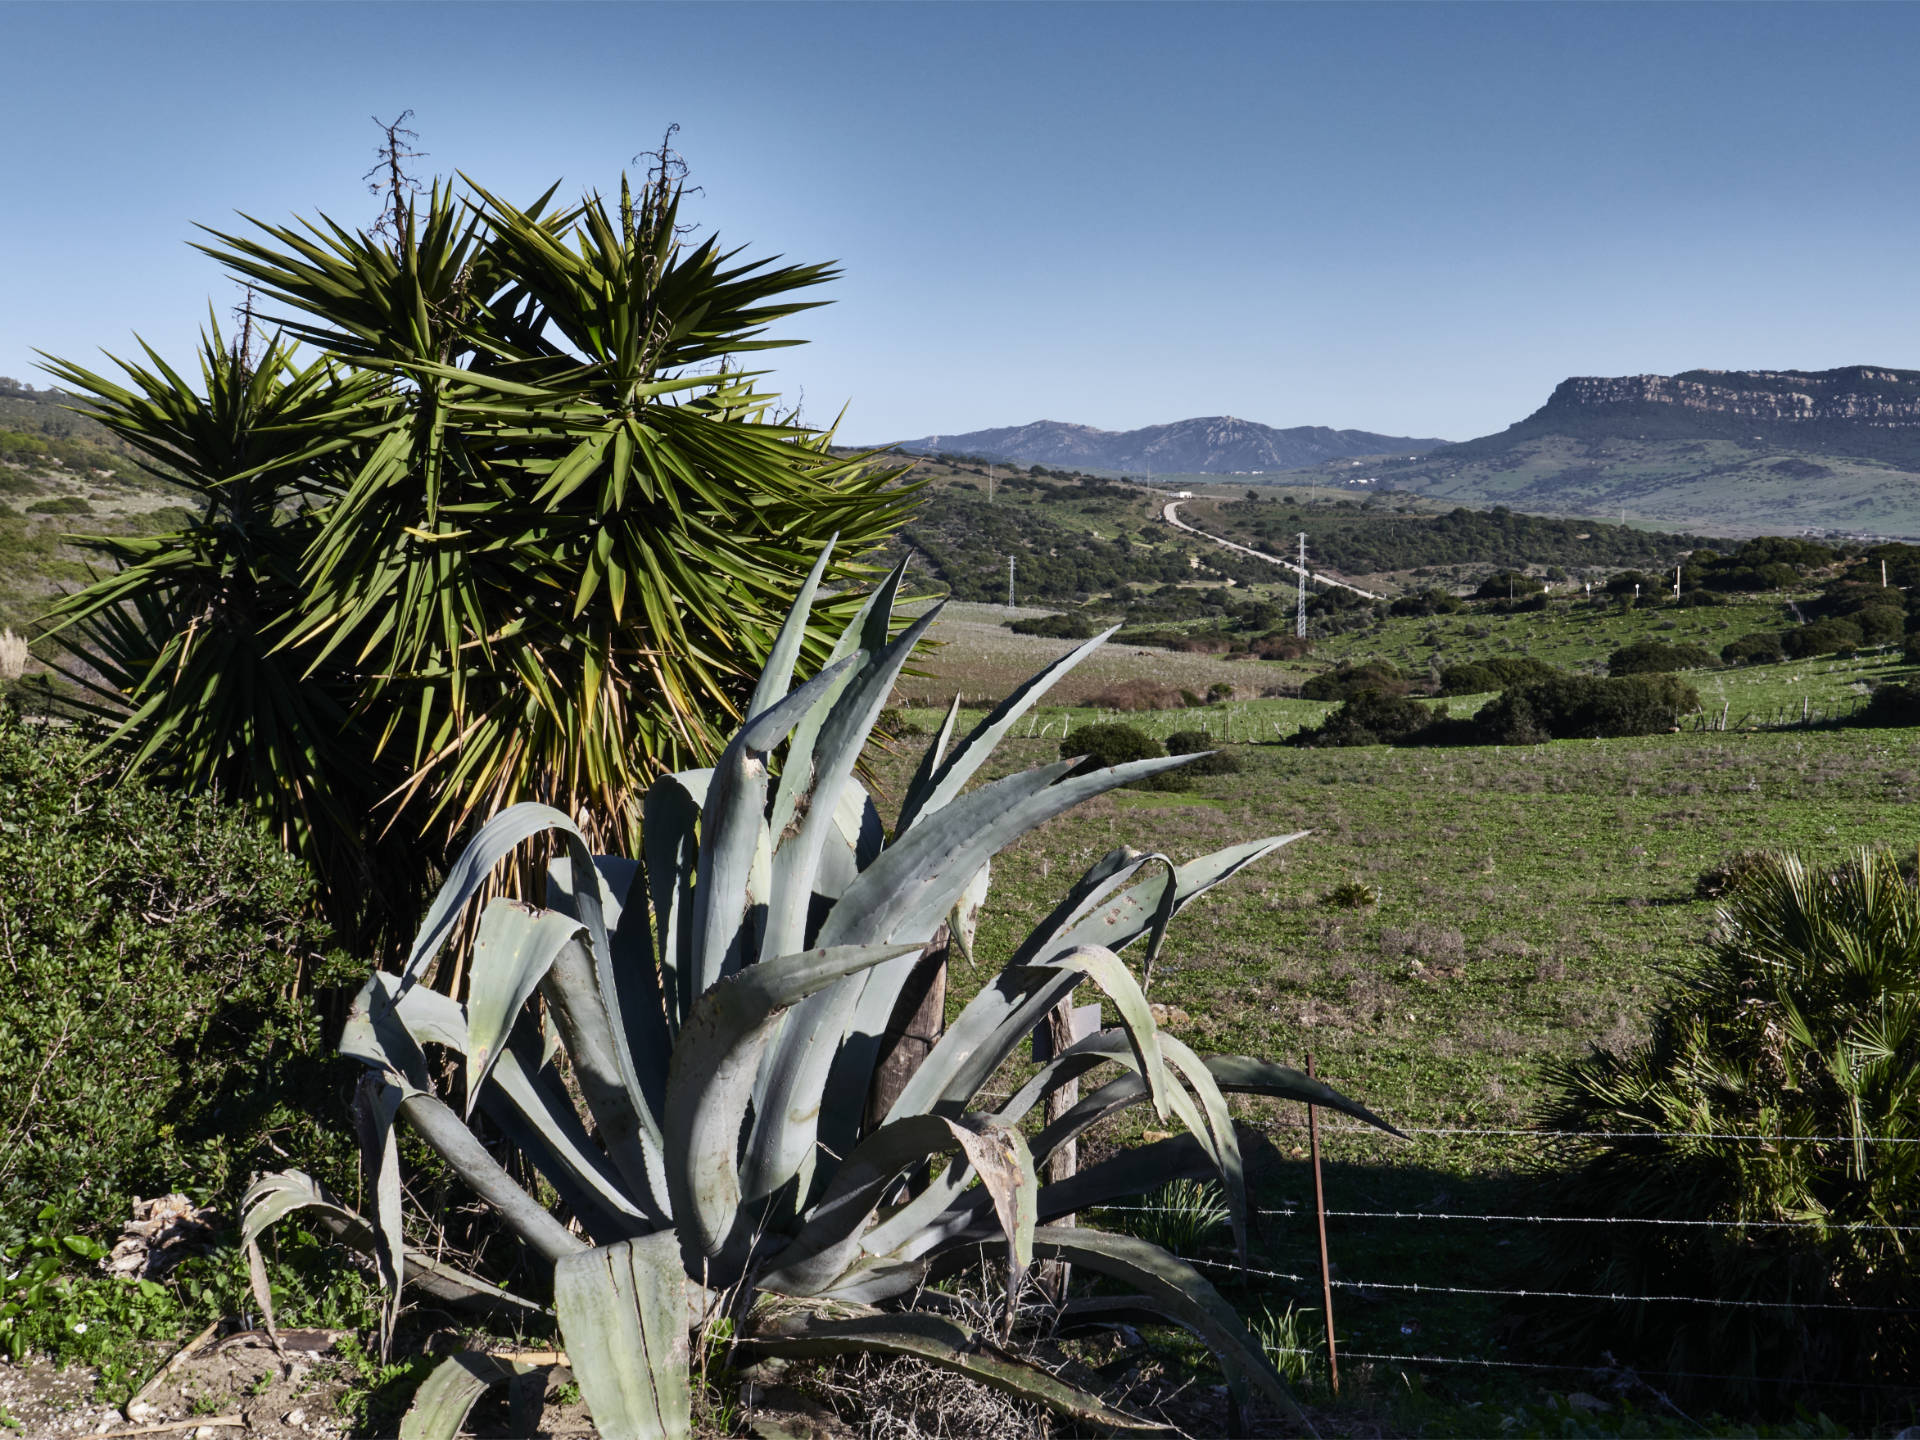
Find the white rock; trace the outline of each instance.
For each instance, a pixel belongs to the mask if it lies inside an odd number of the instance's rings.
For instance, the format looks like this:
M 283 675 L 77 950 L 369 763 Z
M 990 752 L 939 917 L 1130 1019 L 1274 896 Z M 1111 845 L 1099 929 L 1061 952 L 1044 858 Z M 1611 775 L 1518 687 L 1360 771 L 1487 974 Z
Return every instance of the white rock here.
M 283 1415 L 283 1423 L 292 1426 L 299 1426 L 303 1424 L 306 1418 L 304 1410 L 300 1408 L 296 1408 Z

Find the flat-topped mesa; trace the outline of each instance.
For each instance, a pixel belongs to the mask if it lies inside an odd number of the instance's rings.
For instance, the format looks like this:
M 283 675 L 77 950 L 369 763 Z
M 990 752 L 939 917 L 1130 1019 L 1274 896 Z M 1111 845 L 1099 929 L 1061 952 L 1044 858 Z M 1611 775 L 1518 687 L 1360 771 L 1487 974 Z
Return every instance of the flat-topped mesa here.
M 1693 370 L 1670 376 L 1574 377 L 1559 383 L 1546 405 L 1522 424 L 1546 421 L 1570 411 L 1650 415 L 1677 410 L 1779 423 L 1839 422 L 1885 428 L 1920 427 L 1920 372 L 1869 366 L 1850 366 L 1818 372 Z

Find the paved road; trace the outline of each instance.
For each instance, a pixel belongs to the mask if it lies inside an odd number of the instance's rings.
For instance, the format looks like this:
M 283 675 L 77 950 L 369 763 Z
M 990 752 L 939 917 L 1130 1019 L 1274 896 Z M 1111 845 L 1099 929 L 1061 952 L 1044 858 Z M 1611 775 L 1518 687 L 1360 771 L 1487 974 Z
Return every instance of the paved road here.
M 1163 519 L 1175 528 L 1197 536 L 1229 550 L 1282 567 L 1315 582 L 1347 590 L 1370 600 L 1387 598 L 1330 576 L 1303 569 L 1294 563 L 1269 554 L 1216 537 L 1187 524 L 1178 517 L 1179 501 L 1167 503 L 1163 511 Z

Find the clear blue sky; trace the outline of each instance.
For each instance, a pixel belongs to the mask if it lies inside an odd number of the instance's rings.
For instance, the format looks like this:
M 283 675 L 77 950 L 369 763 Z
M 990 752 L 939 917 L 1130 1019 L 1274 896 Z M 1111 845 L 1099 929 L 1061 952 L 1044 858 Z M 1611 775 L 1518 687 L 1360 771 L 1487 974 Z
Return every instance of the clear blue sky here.
M 169 353 L 184 352 L 210 299 L 226 311 L 235 292 L 187 243 L 194 223 L 326 213 L 366 224 L 374 115 L 413 107 L 429 170 L 462 169 L 508 195 L 530 196 L 553 180 L 603 188 L 672 121 L 704 192 L 696 218 L 755 251 L 842 262 L 833 304 L 791 327 L 815 343 L 777 356 L 781 385 L 819 422 L 848 402 L 847 438 L 866 441 L 1054 418 L 1118 429 L 1206 414 L 1461 438 L 1501 428 L 1536 407 L 1564 375 L 1874 363 L 1920 369 L 1914 62 L 1920 51 L 1920 5 L 635 5 L 64 5 L 0 5 L 5 155 L 0 250 L 0 372 L 32 380 L 35 347 L 83 360 L 141 334 Z

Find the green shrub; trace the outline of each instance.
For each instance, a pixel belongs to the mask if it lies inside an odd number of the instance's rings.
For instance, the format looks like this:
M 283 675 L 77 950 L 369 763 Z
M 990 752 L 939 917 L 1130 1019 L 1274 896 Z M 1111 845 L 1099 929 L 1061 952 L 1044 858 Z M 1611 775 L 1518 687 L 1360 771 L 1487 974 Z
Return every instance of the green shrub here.
M 354 973 L 311 914 L 309 875 L 254 823 L 207 800 L 181 800 L 136 783 L 110 787 L 79 734 L 27 722 L 0 704 L 0 905 L 8 963 L 0 966 L 0 1153 L 0 1239 L 52 1204 L 48 1224 L 69 1227 L 124 1220 L 131 1195 L 181 1190 L 232 1205 L 252 1169 L 267 1160 L 266 1136 L 303 1165 L 337 1181 L 348 1150 L 310 1119 L 342 1071 L 324 1048 L 314 994 Z
M 27 514 L 69 515 L 90 515 L 94 512 L 88 500 L 78 496 L 66 495 L 30 502 L 24 507 Z
M 1200 758 L 1180 772 L 1189 775 L 1203 775 L 1239 773 L 1243 766 L 1232 752 L 1218 748 L 1218 743 L 1206 731 L 1175 731 L 1166 738 L 1165 752 L 1170 755 L 1201 754 Z
M 1779 857 L 1753 868 L 1731 893 L 1726 936 L 1682 971 L 1654 1013 L 1646 1042 L 1561 1063 L 1549 1073 L 1558 1093 L 1538 1117 L 1543 1129 L 1577 1134 L 1541 1185 L 1543 1213 L 1691 1223 L 1687 1225 L 1545 1225 L 1538 1230 L 1540 1288 L 1605 1293 L 1703 1296 L 1740 1302 L 1703 1317 L 1695 1305 L 1543 1302 L 1529 1332 L 1554 1350 L 1586 1358 L 1608 1349 L 1618 1364 L 1738 1378 L 1712 1401 L 1761 1402 L 1784 1409 L 1810 1397 L 1866 1407 L 1876 1391 L 1818 1392 L 1820 1383 L 1877 1382 L 1920 1373 L 1920 1324 L 1912 1307 L 1920 1254 L 1892 1225 L 1914 1223 L 1920 1186 L 1920 1144 L 1879 1144 L 1864 1137 L 1920 1135 L 1920 910 L 1920 892 L 1889 859 L 1865 853 L 1827 874 Z M 1816 1311 L 1774 1306 L 1779 1300 L 1832 1307 Z M 1841 1137 L 1756 1143 L 1747 1137 Z M 1707 1381 L 1682 1378 L 1678 1387 L 1699 1393 Z
M 1097 631 L 1085 615 L 1061 613 L 1037 617 L 1027 617 L 1006 622 L 1008 628 L 1015 634 L 1053 638 L 1082 640 L 1091 638 Z
M 1535 681 L 1549 680 L 1562 673 L 1545 662 L 1523 657 L 1494 657 L 1446 668 L 1441 674 L 1441 693 L 1445 695 L 1463 695 L 1485 693 Z
M 1902 683 L 1881 685 L 1875 688 L 1865 709 L 1860 715 L 1860 723 L 1870 726 L 1901 727 L 1920 725 L 1920 681 L 1909 681 Z
M 1406 679 L 1394 665 L 1384 660 L 1371 660 L 1359 665 L 1343 662 L 1335 668 L 1310 677 L 1301 687 L 1302 698 L 1323 701 L 1345 701 L 1365 690 L 1387 695 L 1404 695 L 1408 687 Z
M 1695 645 L 1675 645 L 1657 640 L 1643 640 L 1618 649 L 1609 656 L 1608 665 L 1609 674 L 1613 676 L 1670 672 L 1710 667 L 1715 663 L 1715 657 L 1708 651 Z
M 1643 599 L 1653 598 L 1664 589 L 1666 583 L 1663 579 L 1639 570 L 1627 570 L 1615 574 L 1607 580 L 1604 587 L 1607 593 L 1616 596 L 1633 596 L 1637 593 Z
M 1445 722 L 1445 707 L 1431 708 L 1405 695 L 1388 694 L 1375 690 L 1363 690 L 1344 702 L 1317 727 L 1296 732 L 1289 743 L 1309 747 L 1343 747 L 1408 742 L 1418 738 L 1437 722 Z
M 1518 571 L 1503 570 L 1488 577 L 1475 592 L 1474 598 L 1481 600 L 1501 600 L 1524 597 L 1541 593 L 1546 589 L 1542 581 Z
M 1137 728 L 1120 722 L 1104 722 L 1073 730 L 1060 744 L 1060 758 L 1086 757 L 1071 774 L 1080 774 L 1138 760 L 1158 757 L 1168 753 L 1161 743 Z M 1188 784 L 1184 768 L 1135 781 L 1129 788 L 1168 791 L 1183 790 Z
M 1450 614 L 1460 612 L 1465 606 L 1460 598 L 1449 592 L 1435 588 L 1430 588 L 1417 594 L 1400 596 L 1392 601 L 1389 607 L 1389 614 L 1396 617 L 1405 616 L 1425 617 L 1440 614 Z
M 1729 664 L 1746 664 L 1759 665 L 1777 663 L 1785 658 L 1780 634 L 1776 632 L 1765 632 L 1745 636 L 1724 646 L 1720 652 L 1722 661 Z
M 1853 617 L 1817 620 L 1805 625 L 1782 632 L 1780 636 L 1781 647 L 1787 658 L 1799 659 L 1853 650 L 1863 643 L 1863 630 Z
M 1891 644 L 1901 640 L 1904 632 L 1904 614 L 1902 610 L 1885 604 L 1876 603 L 1868 605 L 1846 617 L 1860 628 L 1863 644 L 1871 646 Z
M 1699 710 L 1698 692 L 1672 674 L 1658 673 L 1606 678 L 1566 675 L 1507 689 L 1468 722 L 1480 743 L 1533 744 L 1552 739 L 1625 737 L 1669 730 L 1680 715 Z

